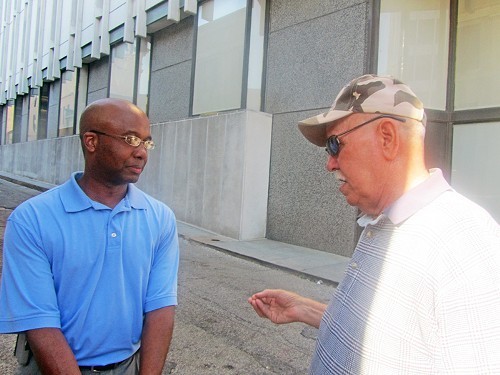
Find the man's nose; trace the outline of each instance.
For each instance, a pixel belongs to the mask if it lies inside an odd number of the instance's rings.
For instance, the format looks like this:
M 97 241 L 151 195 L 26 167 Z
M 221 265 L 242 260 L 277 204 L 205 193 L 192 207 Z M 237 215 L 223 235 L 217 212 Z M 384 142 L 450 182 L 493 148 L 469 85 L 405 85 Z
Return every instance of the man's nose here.
M 327 154 L 327 159 L 325 167 L 327 171 L 332 172 L 339 169 L 338 161 L 337 157 L 332 156 L 329 154 Z
M 148 156 L 148 151 L 145 147 L 143 143 L 136 147 L 136 148 L 134 152 L 135 157 L 147 160 Z

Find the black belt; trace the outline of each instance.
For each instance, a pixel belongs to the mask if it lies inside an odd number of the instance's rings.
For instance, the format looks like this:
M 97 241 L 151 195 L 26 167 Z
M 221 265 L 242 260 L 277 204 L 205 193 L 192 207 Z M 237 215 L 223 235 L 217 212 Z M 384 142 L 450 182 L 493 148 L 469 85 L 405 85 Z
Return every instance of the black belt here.
M 128 358 L 123 361 L 106 365 L 100 366 L 79 366 L 80 370 L 89 370 L 89 371 L 97 373 L 111 370 L 115 369 L 121 364 L 128 359 Z

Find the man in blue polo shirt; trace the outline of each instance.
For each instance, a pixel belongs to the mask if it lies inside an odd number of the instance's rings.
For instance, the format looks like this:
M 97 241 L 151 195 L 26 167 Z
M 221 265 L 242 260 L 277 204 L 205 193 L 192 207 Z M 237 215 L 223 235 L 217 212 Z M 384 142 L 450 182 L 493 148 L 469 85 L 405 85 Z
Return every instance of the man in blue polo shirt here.
M 4 238 L 4 255 L 0 296 L 0 333 L 25 333 L 34 358 L 22 369 L 25 373 L 68 374 L 92 373 L 96 371 L 119 374 L 160 373 L 166 358 L 173 331 L 175 306 L 177 302 L 178 240 L 174 214 L 167 206 L 144 193 L 134 185 L 146 165 L 149 150 L 154 149 L 148 117 L 138 107 L 124 100 L 104 99 L 90 104 L 80 118 L 80 136 L 85 162 L 84 172 L 75 172 L 67 182 L 21 204 L 9 217 Z

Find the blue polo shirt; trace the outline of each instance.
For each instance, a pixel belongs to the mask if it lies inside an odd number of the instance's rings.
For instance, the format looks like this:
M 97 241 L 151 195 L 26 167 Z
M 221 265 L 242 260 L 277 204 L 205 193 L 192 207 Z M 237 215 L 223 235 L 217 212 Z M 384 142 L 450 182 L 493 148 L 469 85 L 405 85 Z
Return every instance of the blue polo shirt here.
M 177 276 L 179 252 L 175 215 L 167 206 L 149 196 L 130 183 L 125 198 L 113 209 L 92 200 L 81 190 L 75 180 L 81 175 L 75 172 L 68 181 L 21 204 L 9 217 L 4 236 L 4 260 L 0 293 L 0 333 L 13 333 L 37 328 L 52 327 L 61 329 L 80 365 L 96 365 L 118 362 L 132 355 L 140 346 L 144 314 L 156 309 L 177 304 Z

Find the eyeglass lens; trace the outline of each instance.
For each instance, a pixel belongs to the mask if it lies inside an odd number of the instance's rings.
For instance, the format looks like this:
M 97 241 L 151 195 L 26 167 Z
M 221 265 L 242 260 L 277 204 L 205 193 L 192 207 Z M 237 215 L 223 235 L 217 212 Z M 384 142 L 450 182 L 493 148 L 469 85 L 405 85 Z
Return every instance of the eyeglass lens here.
M 107 133 L 95 130 L 89 130 L 89 132 L 91 132 L 102 135 L 110 137 L 119 139 L 123 139 L 127 144 L 133 147 L 137 147 L 142 143 L 144 143 L 144 146 L 146 150 L 151 150 L 155 148 L 155 146 L 154 141 L 150 140 L 143 141 L 143 140 L 136 136 L 132 135 L 124 136 L 108 134 Z
M 148 140 L 144 141 L 139 138 L 135 136 L 125 136 L 123 139 L 130 145 L 134 147 L 138 147 L 141 143 L 144 143 L 144 147 L 148 150 L 150 150 L 154 149 L 155 145 L 153 141 L 152 140 Z
M 337 136 L 333 136 L 329 138 L 328 137 L 326 144 L 326 150 L 330 156 L 337 156 L 339 152 L 340 146 Z

